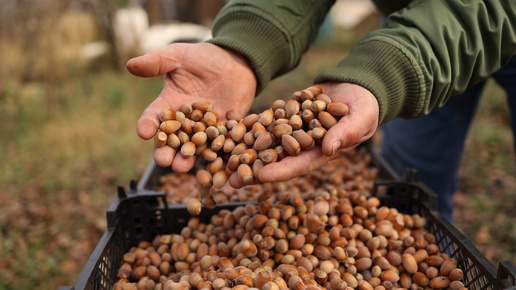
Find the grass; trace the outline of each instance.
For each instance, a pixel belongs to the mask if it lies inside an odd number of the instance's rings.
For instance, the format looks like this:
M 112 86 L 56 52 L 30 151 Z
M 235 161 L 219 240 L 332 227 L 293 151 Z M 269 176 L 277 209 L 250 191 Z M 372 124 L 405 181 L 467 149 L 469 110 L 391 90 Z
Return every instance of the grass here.
M 61 284 L 72 284 L 106 227 L 105 211 L 115 196 L 117 185 L 127 186 L 130 180 L 140 176 L 152 155 L 152 144 L 136 137 L 135 128 L 136 120 L 149 102 L 160 91 L 161 78 L 136 80 L 130 75 L 106 71 L 95 74 L 86 75 L 49 88 L 44 84 L 32 84 L 21 86 L 6 96 L 5 102 L 1 106 L 3 125 L 1 134 L 0 157 L 6 170 L 0 172 L 0 183 L 4 185 L 0 197 L 0 270 L 0 289 L 31 288 L 37 285 L 46 289 L 52 289 Z
M 128 74 L 102 69 L 91 72 L 85 69 L 72 68 L 73 74 L 66 74 L 66 65 L 62 65 L 57 76 L 26 80 L 20 76 L 20 72 L 0 70 L 0 123 L 0 159 L 5 170 L 0 171 L 0 283 L 0 289 L 54 289 L 63 285 L 72 285 L 77 279 L 90 255 L 106 228 L 105 212 L 115 197 L 117 185 L 127 186 L 131 179 L 140 177 L 152 156 L 152 142 L 139 139 L 135 132 L 136 122 L 143 110 L 161 90 L 162 78 L 140 79 Z M 514 225 L 516 200 L 514 196 L 516 185 L 511 133 L 508 127 L 509 116 L 505 104 L 503 91 L 492 82 L 488 86 L 467 141 L 460 173 L 457 212 L 457 226 L 494 264 L 503 259 L 516 261 L 516 229 Z M 288 98 L 293 91 L 310 85 L 314 74 L 324 68 L 335 65 L 346 53 L 362 33 L 340 32 L 335 39 L 317 44 L 303 59 L 299 67 L 292 72 L 274 81 L 256 100 L 255 107 L 260 108 L 280 97 Z M 47 73 L 52 74 L 53 68 L 49 66 Z
M 459 174 L 459 186 L 456 198 L 456 215 L 457 226 L 483 253 L 489 260 L 496 264 L 506 259 L 516 263 L 515 240 L 516 229 L 514 222 L 516 215 L 513 210 L 516 205 L 514 194 L 516 187 L 516 174 L 512 131 L 510 127 L 510 113 L 506 101 L 506 94 L 494 81 L 490 80 L 487 85 L 468 136 Z

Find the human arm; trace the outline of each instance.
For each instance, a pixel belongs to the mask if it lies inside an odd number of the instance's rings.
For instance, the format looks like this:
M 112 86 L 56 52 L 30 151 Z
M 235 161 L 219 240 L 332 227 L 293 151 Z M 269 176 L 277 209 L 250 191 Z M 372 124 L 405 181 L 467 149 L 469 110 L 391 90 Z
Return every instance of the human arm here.
M 516 1 L 438 1 L 413 1 L 406 7 L 390 15 L 383 27 L 370 33 L 360 40 L 347 57 L 335 67 L 325 70 L 316 76 L 315 82 L 337 81 L 354 83 L 369 89 L 378 100 L 380 107 L 380 124 L 384 124 L 395 117 L 414 118 L 424 115 L 440 107 L 450 98 L 465 91 L 477 83 L 488 78 L 493 73 L 505 65 L 511 56 L 516 54 Z
M 232 1 L 218 16 L 214 26 L 214 38 L 209 42 L 240 52 L 248 58 L 258 78 L 258 91 L 267 85 L 270 80 L 295 68 L 299 62 L 303 54 L 315 40 L 318 29 L 334 1 L 322 1 L 283 1 L 281 7 L 274 7 L 276 1 Z M 337 157 L 343 152 L 348 151 L 370 138 L 376 129 L 378 122 L 378 107 L 377 102 L 373 95 L 362 87 L 352 84 L 327 82 L 318 86 L 335 101 L 346 103 L 350 109 L 349 114 L 345 117 L 333 128 L 329 130 L 321 146 L 308 151 L 302 152 L 299 156 L 286 158 L 279 162 L 265 166 L 261 171 L 259 179 L 263 182 L 287 180 L 307 173 L 318 168 L 328 161 Z M 234 187 L 242 187 L 243 183 L 234 172 L 230 179 L 230 184 Z M 298 13 L 292 13 L 298 8 Z
M 465 91 L 473 85 L 487 78 L 505 64 L 512 55 L 516 54 L 516 2 L 492 0 L 451 1 L 439 0 L 418 0 L 412 1 L 377 1 L 385 11 L 398 10 L 390 15 L 383 27 L 370 33 L 360 40 L 348 56 L 337 66 L 323 71 L 316 76 L 314 84 L 330 81 L 355 83 L 373 92 L 380 105 L 380 124 L 385 123 L 397 116 L 412 118 L 424 115 L 440 107 L 451 97 Z M 260 86 L 265 86 L 269 80 L 288 71 L 297 65 L 302 54 L 309 46 L 321 18 L 334 1 L 303 1 L 298 5 L 290 1 L 230 1 L 217 18 L 214 27 L 214 38 L 209 42 L 238 51 L 247 57 L 257 75 Z M 313 21 L 314 27 L 307 26 L 305 21 Z M 295 13 L 290 12 L 308 7 Z M 398 8 L 410 2 L 405 8 Z
M 137 76 L 148 77 L 164 74 L 164 83 L 162 92 L 156 99 L 143 113 L 137 124 L 137 134 L 144 139 L 150 139 L 155 135 L 159 125 L 158 114 L 164 108 L 178 109 L 181 104 L 193 102 L 197 100 L 207 100 L 213 103 L 215 109 L 221 115 L 230 109 L 238 109 L 241 114 L 245 114 L 253 101 L 256 81 L 247 62 L 238 55 L 210 44 L 194 45 L 179 44 L 170 46 L 162 50 L 152 51 L 143 56 L 130 60 L 127 65 L 129 71 Z M 288 157 L 282 162 L 267 166 L 263 172 L 263 181 L 286 180 L 306 172 L 298 171 L 308 168 L 316 169 L 326 162 L 339 156 L 340 152 L 348 151 L 369 138 L 375 131 L 378 121 L 378 108 L 376 100 L 372 94 L 357 85 L 342 83 L 326 83 L 319 86 L 332 97 L 333 101 L 345 103 L 350 107 L 350 112 L 333 128 L 328 131 L 321 147 L 305 152 L 297 157 Z M 171 166 L 175 172 L 185 172 L 192 168 L 196 158 L 186 158 L 167 145 L 154 150 L 154 159 L 157 164 L 164 167 Z M 234 174 L 230 183 L 236 187 L 243 186 Z M 334 142 L 339 142 L 336 149 Z M 305 163 L 301 167 L 299 162 Z M 351 127 L 352 130 L 343 130 Z M 347 134 L 339 134 L 343 131 Z
M 379 111 L 378 124 L 384 124 L 397 116 L 412 118 L 424 115 L 440 107 L 451 97 L 466 90 L 476 83 L 487 78 L 507 62 L 511 55 L 515 54 L 515 1 L 481 1 L 414 1 L 405 8 L 392 14 L 384 27 L 365 36 L 339 65 L 324 71 L 316 76 L 314 83 L 322 83 L 330 81 L 357 84 L 372 93 L 378 101 Z M 318 160 L 329 159 L 328 155 L 323 156 L 319 154 L 308 157 L 312 162 L 308 162 L 300 157 L 295 160 L 289 160 L 289 165 L 284 167 L 286 174 L 276 174 L 277 180 L 282 179 L 286 176 L 294 177 L 307 173 L 319 164 Z M 225 26 L 221 31 L 232 31 L 230 20 L 218 25 Z M 272 53 L 267 61 L 276 64 L 282 63 Z M 244 27 L 240 27 L 239 34 L 245 34 Z M 226 37 L 225 42 L 232 43 L 231 37 Z M 348 136 L 347 131 L 341 131 L 342 136 Z M 372 127 L 368 127 L 363 133 L 367 133 Z M 282 44 L 279 40 L 273 44 Z M 255 63 L 261 64 L 259 58 Z M 230 46 L 238 50 L 238 46 Z M 282 49 L 289 47 L 285 44 Z
M 260 1 L 232 0 L 218 13 L 212 29 L 213 37 L 209 42 L 244 55 L 248 60 L 257 77 L 258 83 L 257 94 L 273 79 L 290 71 L 298 65 L 303 55 L 315 40 L 319 29 L 335 0 L 270 0 Z
M 324 71 L 316 77 L 315 83 L 336 82 L 354 84 L 367 90 L 366 97 L 375 96 L 379 110 L 377 123 L 382 124 L 397 116 L 416 117 L 437 108 L 451 96 L 464 90 L 476 82 L 486 78 L 500 67 L 514 52 L 514 3 L 509 1 L 482 1 L 478 0 L 465 3 L 454 1 L 414 1 L 406 8 L 391 15 L 385 27 L 369 34 L 360 41 L 350 54 L 337 66 Z M 232 1 L 219 15 L 214 27 L 214 37 L 210 42 L 240 54 L 245 57 L 255 74 L 259 91 L 272 79 L 295 67 L 315 36 L 317 28 L 333 1 L 306 1 L 301 2 L 293 1 Z M 371 129 L 377 126 L 367 126 L 371 119 L 361 121 L 362 136 L 367 136 Z M 279 9 L 266 10 L 261 7 L 278 4 L 285 5 Z M 436 26 L 431 20 L 432 10 L 436 13 L 433 18 L 445 24 Z M 306 167 L 294 175 L 301 175 L 314 168 Z M 322 150 L 327 157 L 330 151 L 323 145 Z M 341 139 L 350 135 L 345 131 L 341 131 Z M 352 144 L 350 138 L 340 144 Z M 472 39 L 479 39 L 479 43 L 471 43 Z M 305 164 L 299 158 L 299 165 Z M 237 10 L 235 5 L 242 5 Z

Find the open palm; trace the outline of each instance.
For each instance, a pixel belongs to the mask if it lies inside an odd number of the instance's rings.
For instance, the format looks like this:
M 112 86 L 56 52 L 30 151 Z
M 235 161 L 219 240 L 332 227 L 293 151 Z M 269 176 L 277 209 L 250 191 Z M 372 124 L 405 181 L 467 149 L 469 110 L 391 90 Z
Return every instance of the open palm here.
M 255 75 L 246 60 L 240 56 L 217 46 L 206 43 L 199 44 L 173 44 L 164 49 L 151 51 L 143 56 L 132 59 L 127 63 L 127 68 L 132 74 L 142 77 L 153 77 L 159 75 L 164 75 L 164 85 L 160 94 L 144 111 L 137 124 L 137 134 L 144 139 L 151 139 L 156 133 L 160 124 L 158 116 L 160 111 L 165 108 L 179 109 L 182 104 L 186 103 L 190 104 L 201 100 L 211 102 L 219 116 L 223 116 L 227 110 L 234 109 L 244 116 L 250 108 L 254 99 L 257 83 Z M 175 150 L 168 146 L 163 146 L 155 150 L 154 159 L 159 166 L 171 166 L 176 172 L 185 172 L 192 168 L 195 162 L 194 158 L 184 158 L 179 154 L 175 155 Z

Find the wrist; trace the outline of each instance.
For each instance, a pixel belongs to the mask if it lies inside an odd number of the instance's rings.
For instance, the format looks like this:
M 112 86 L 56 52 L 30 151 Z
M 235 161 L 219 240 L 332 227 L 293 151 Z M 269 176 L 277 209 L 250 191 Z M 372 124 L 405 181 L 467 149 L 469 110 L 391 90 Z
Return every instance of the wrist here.
M 240 74 L 248 80 L 249 84 L 253 86 L 257 92 L 258 89 L 257 87 L 258 85 L 258 79 L 254 70 L 248 58 L 245 56 L 237 52 L 227 49 L 223 48 L 229 54 L 230 58 L 234 60 L 234 63 L 238 73 Z

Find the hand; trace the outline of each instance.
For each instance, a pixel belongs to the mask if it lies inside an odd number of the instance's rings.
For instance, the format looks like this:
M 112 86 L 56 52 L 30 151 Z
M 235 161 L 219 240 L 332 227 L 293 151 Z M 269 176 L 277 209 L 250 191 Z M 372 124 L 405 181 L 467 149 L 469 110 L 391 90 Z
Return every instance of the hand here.
M 310 150 L 304 150 L 297 156 L 290 156 L 283 159 L 279 162 L 267 165 L 260 170 L 259 176 L 260 182 L 273 182 L 284 181 L 304 175 L 319 168 L 329 161 L 337 158 L 343 153 L 351 150 L 371 137 L 376 130 L 378 125 L 379 111 L 378 103 L 373 94 L 363 87 L 354 84 L 346 83 L 325 83 L 317 85 L 322 88 L 324 93 L 331 97 L 333 101 L 347 104 L 349 108 L 349 113 L 340 119 L 338 123 L 331 128 L 326 134 L 321 145 L 315 147 Z M 236 174 L 232 174 L 230 181 L 230 185 L 236 188 L 241 188 L 243 184 Z
M 234 109 L 245 116 L 253 103 L 257 85 L 256 77 L 246 59 L 235 53 L 209 43 L 187 44 L 171 44 L 165 49 L 151 51 L 142 56 L 128 60 L 127 69 L 133 74 L 140 77 L 153 77 L 159 75 L 164 75 L 164 85 L 160 94 L 144 111 L 137 123 L 137 134 L 144 139 L 151 139 L 156 134 L 160 124 L 158 116 L 160 111 L 165 108 L 171 108 L 177 111 L 183 103 L 191 103 L 202 100 L 211 102 L 219 116 L 224 117 L 227 110 Z M 171 166 L 175 172 L 185 172 L 191 169 L 195 163 L 195 157 L 185 158 L 167 145 L 154 150 L 154 159 L 157 165 L 164 167 Z

